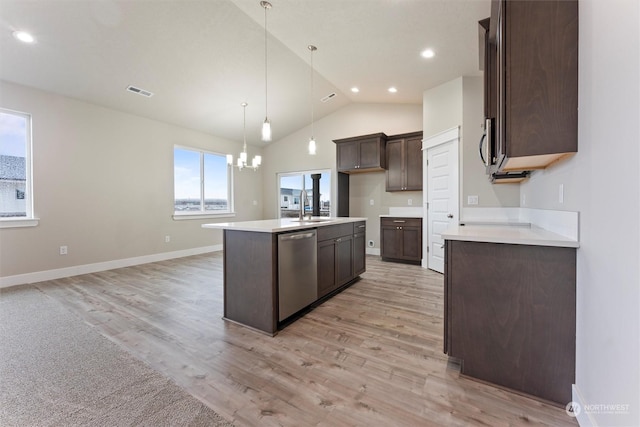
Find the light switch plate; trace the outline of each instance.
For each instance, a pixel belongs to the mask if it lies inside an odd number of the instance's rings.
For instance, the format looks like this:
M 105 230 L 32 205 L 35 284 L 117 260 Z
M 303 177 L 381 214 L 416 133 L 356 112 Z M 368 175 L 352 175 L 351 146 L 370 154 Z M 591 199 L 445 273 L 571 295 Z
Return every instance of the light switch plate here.
M 477 195 L 469 195 L 468 198 L 468 205 L 478 205 L 479 199 Z

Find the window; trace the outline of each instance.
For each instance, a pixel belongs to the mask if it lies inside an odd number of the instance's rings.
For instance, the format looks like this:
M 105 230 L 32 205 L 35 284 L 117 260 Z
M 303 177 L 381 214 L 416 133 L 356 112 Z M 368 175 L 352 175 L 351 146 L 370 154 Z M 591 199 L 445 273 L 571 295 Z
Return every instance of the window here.
M 33 220 L 33 206 L 31 170 L 31 115 L 4 109 L 0 109 L 0 220 Z M 24 225 L 36 225 L 29 223 L 23 224 Z M 13 225 L 20 225 L 14 221 Z
M 226 155 L 181 147 L 174 147 L 174 211 L 176 216 L 229 214 L 233 212 L 232 189 L 231 179 L 232 169 L 227 166 Z
M 289 218 L 298 216 L 301 208 L 301 201 L 300 197 L 302 188 L 307 192 L 307 200 L 305 204 L 305 211 L 312 214 L 313 208 L 313 198 L 312 194 L 313 182 L 312 175 L 319 175 L 320 199 L 320 203 L 319 210 L 320 216 L 331 216 L 331 176 L 330 171 L 324 170 L 322 171 L 309 171 L 293 173 L 282 173 L 278 174 L 280 208 L 279 213 L 279 218 Z

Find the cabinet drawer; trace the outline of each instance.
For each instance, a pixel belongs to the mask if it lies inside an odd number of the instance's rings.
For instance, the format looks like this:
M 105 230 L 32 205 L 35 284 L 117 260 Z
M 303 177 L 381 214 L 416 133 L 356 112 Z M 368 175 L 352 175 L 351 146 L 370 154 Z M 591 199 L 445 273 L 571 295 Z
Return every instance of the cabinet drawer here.
M 334 239 L 339 237 L 353 234 L 353 225 L 354 224 L 350 223 L 328 226 L 318 227 L 317 232 L 317 238 L 318 242 L 331 239 Z
M 422 218 L 391 217 L 382 217 L 381 220 L 381 226 L 392 226 L 415 227 L 422 227 Z
M 366 222 L 364 221 L 359 222 L 353 223 L 353 234 L 359 233 L 366 232 Z

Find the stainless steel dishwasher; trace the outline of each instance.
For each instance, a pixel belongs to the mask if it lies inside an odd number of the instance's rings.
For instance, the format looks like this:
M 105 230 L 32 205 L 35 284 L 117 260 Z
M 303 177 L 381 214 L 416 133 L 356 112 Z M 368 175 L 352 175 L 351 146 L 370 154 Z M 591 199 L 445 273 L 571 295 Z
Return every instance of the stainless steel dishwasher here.
M 279 321 L 283 320 L 317 300 L 317 243 L 316 230 L 306 230 L 304 231 L 278 235 L 278 284 L 279 306 Z

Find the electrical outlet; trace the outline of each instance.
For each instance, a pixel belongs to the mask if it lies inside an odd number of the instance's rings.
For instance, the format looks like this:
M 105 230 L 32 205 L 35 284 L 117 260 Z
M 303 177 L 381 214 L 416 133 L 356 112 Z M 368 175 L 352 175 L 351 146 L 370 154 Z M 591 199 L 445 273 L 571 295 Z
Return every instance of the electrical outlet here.
M 257 200 L 253 200 L 253 205 L 256 206 L 257 206 L 258 203 Z
M 171 241 L 171 237 L 168 235 L 166 235 L 165 238 L 165 243 L 169 243 Z
M 369 240 L 368 243 L 368 247 L 374 247 L 374 242 L 373 240 Z
M 374 199 L 370 199 L 370 205 L 373 206 L 374 204 Z
M 408 199 L 408 206 L 412 206 L 413 202 L 413 201 L 412 199 Z
M 525 206 L 526 204 L 526 196 L 524 193 L 522 196 L 522 206 Z
M 477 195 L 469 195 L 468 198 L 468 205 L 478 205 L 479 199 Z
M 68 253 L 68 248 L 65 244 L 65 246 L 60 246 L 59 250 L 59 254 L 62 255 L 67 255 Z

